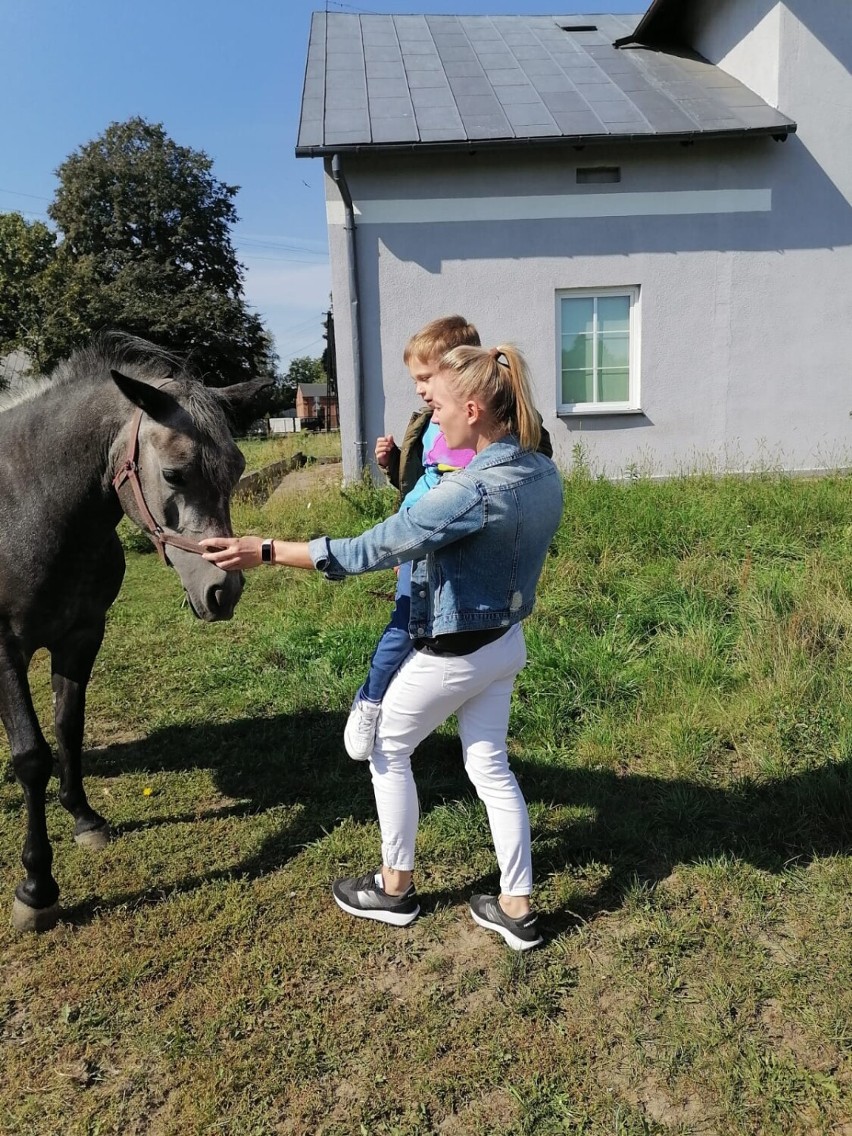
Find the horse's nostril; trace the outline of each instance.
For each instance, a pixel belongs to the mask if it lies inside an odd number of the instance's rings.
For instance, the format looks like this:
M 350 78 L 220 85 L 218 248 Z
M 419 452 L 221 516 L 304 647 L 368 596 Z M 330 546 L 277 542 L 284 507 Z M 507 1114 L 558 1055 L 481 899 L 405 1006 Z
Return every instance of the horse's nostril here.
M 230 574 L 223 583 L 216 584 L 207 589 L 205 600 L 210 619 L 217 620 L 226 620 L 231 618 L 242 590 L 242 575 Z

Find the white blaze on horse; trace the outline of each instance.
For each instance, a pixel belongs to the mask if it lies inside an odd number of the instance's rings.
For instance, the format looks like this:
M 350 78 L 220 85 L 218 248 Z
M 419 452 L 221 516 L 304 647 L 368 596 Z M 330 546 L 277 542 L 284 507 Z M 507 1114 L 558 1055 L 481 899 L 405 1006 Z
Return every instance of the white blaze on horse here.
M 270 381 L 260 380 L 220 389 L 208 388 L 185 372 L 177 359 L 146 341 L 110 334 L 60 365 L 49 379 L 35 380 L 27 391 L 0 407 L 0 715 L 8 736 L 15 773 L 22 786 L 27 810 L 27 831 L 22 860 L 27 875 L 16 890 L 11 921 L 19 930 L 45 930 L 57 923 L 59 890 L 51 872 L 52 854 L 45 820 L 45 793 L 52 772 L 53 758 L 35 715 L 27 677 L 32 655 L 41 647 L 50 651 L 61 803 L 74 817 L 76 841 L 96 848 L 108 843 L 109 823 L 89 805 L 83 785 L 81 763 L 86 688 L 104 634 L 106 614 L 120 588 L 126 563 L 116 529 L 123 512 L 151 536 L 164 562 L 177 570 L 193 614 L 207 621 L 230 619 L 244 587 L 241 574 L 224 572 L 198 555 L 200 538 L 232 534 L 228 501 L 245 463 L 231 435 L 228 421 L 256 418 L 255 401 Z

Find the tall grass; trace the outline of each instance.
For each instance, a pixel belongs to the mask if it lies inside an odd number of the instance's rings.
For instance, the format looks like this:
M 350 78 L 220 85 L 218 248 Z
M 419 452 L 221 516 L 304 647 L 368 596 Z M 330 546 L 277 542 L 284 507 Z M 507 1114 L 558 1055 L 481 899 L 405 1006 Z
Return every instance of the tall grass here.
M 265 437 L 240 439 L 239 445 L 246 459 L 246 471 L 251 472 L 273 463 L 289 459 L 300 453 L 310 460 L 339 460 L 341 447 L 339 431 L 303 432 Z
M 510 741 L 514 766 L 530 803 L 539 906 L 548 942 L 533 956 L 517 958 L 468 922 L 465 897 L 497 882 L 484 813 L 464 777 L 451 722 L 414 755 L 422 812 L 417 871 L 424 915 L 405 931 L 347 919 L 330 902 L 329 880 L 376 863 L 379 843 L 367 770 L 344 755 L 340 738 L 348 707 L 390 608 L 394 579 L 388 572 L 332 585 L 313 574 L 282 570 L 251 572 L 236 618 L 227 626 L 194 624 L 156 556 L 133 552 L 90 689 L 87 737 L 90 796 L 118 829 L 116 841 L 98 858 L 73 846 L 68 820 L 52 795 L 48 811 L 65 918 L 53 933 L 28 939 L 0 931 L 5 976 L 1 1004 L 0 1129 L 5 1133 L 236 1133 L 413 1134 L 791 1136 L 852 1133 L 852 711 L 852 528 L 849 521 L 850 480 L 695 478 L 611 485 L 580 469 L 566 479 L 566 509 L 526 631 L 530 660 L 516 687 Z M 359 532 L 394 507 L 393 494 L 361 486 L 233 509 L 236 529 L 295 538 Z M 9 780 L 0 786 L 0 848 L 8 897 L 20 873 L 21 791 Z M 51 704 L 46 659 L 36 658 L 33 695 L 44 722 Z

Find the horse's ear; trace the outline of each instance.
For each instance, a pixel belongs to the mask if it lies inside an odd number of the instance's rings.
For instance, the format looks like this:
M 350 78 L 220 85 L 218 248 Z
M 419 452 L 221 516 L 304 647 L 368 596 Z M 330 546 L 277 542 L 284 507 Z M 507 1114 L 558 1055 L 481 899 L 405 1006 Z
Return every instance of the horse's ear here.
M 261 378 L 222 388 L 211 388 L 211 392 L 219 400 L 232 427 L 237 432 L 241 432 L 269 410 L 275 402 L 275 381 L 271 378 Z
M 175 407 L 175 399 L 157 387 L 123 374 L 117 370 L 111 369 L 110 373 L 113 380 L 124 395 L 133 403 L 155 420 L 164 420 Z

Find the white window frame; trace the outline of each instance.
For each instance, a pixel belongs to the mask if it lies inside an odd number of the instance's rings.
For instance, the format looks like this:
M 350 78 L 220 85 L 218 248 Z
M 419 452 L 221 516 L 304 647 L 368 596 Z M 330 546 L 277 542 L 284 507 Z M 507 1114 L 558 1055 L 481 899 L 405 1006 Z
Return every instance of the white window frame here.
M 575 289 L 560 289 L 556 291 L 555 305 L 556 347 L 556 387 L 557 413 L 560 417 L 634 413 L 642 413 L 640 402 L 640 376 L 639 371 L 640 349 L 640 288 L 637 284 L 620 287 L 610 287 Z M 615 296 L 627 296 L 630 301 L 628 323 L 628 401 L 567 403 L 562 402 L 562 342 L 561 303 L 563 299 L 605 298 Z M 597 339 L 594 340 L 595 367 L 597 363 Z

